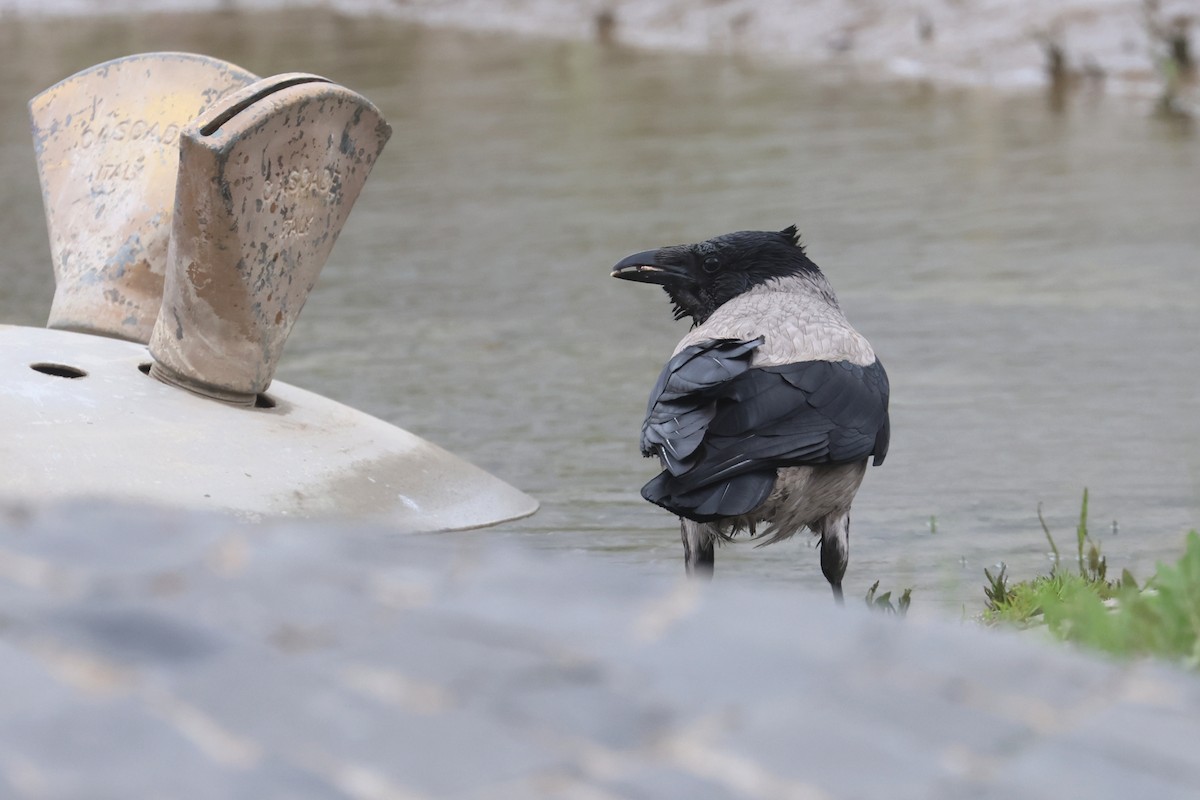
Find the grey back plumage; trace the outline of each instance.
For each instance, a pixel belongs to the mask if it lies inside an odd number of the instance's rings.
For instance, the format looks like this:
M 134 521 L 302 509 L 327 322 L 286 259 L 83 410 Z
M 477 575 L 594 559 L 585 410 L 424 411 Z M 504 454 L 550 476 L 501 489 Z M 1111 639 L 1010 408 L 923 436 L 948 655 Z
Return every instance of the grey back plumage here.
M 868 342 L 848 323 L 826 278 L 817 270 L 806 270 L 797 274 L 771 278 L 725 302 L 681 340 L 651 394 L 642 436 L 643 454 L 658 455 L 665 470 L 642 489 L 644 497 L 689 519 L 704 521 L 749 514 L 771 494 L 777 468 L 851 463 L 872 456 L 878 465 L 886 455 L 890 434 L 887 375 Z

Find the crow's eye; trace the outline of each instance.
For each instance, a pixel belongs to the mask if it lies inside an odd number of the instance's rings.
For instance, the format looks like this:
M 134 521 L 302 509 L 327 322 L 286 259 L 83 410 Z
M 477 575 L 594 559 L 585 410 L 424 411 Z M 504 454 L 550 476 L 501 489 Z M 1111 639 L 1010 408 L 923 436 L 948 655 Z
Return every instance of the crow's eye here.
M 703 268 L 706 273 L 712 273 L 717 271 L 720 267 L 720 260 L 715 256 L 708 256 L 703 263 Z

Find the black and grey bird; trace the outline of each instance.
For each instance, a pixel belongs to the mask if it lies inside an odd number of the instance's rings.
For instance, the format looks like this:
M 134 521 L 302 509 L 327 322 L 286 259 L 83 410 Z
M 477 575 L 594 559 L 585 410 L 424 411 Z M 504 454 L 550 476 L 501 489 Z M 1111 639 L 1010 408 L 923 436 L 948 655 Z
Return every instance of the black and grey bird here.
M 744 530 L 768 543 L 785 539 L 806 528 L 819 537 L 821 568 L 839 602 L 848 559 L 850 507 L 871 459 L 876 466 L 885 459 L 889 441 L 889 381 L 869 342 L 848 323 L 824 274 L 806 255 L 794 225 L 778 232 L 746 231 L 727 234 L 696 244 L 668 246 L 631 255 L 614 266 L 612 277 L 661 285 L 673 303 L 675 318 L 691 317 L 694 327 L 679 343 L 651 392 L 641 440 L 642 455 L 658 457 L 664 470 L 642 488 L 642 496 L 680 516 L 687 574 L 712 573 L 715 542 Z

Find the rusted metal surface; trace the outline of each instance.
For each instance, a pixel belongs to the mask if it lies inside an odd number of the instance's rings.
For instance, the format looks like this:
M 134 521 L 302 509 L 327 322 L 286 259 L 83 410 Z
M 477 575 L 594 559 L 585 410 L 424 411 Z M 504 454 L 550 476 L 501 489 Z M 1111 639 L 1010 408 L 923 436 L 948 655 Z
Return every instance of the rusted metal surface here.
M 29 106 L 57 287 L 47 326 L 147 342 L 160 306 L 178 164 L 179 137 L 186 124 L 227 94 L 257 80 L 256 76 L 226 61 L 185 53 L 154 53 L 115 59 L 75 74 L 35 97 Z
M 366 98 L 317 76 L 293 72 L 260 81 L 228 97 L 189 124 L 181 134 L 177 192 L 162 310 L 150 340 L 155 377 L 228 402 L 248 404 L 270 384 L 284 343 L 392 129 Z

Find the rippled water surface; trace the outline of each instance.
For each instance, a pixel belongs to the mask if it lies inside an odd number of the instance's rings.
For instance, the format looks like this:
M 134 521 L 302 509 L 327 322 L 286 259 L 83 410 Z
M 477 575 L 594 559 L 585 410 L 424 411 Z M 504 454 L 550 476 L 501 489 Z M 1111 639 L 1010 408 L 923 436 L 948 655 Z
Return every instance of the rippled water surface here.
M 90 64 L 139 51 L 188 50 L 225 58 L 261 75 L 297 70 L 321 73 L 369 96 L 395 131 L 289 342 L 278 377 L 369 411 L 459 453 L 540 498 L 543 509 L 531 519 L 461 536 L 508 536 L 545 548 L 585 551 L 637 571 L 674 573 L 682 569 L 675 522 L 637 495 L 656 467 L 636 452 L 646 394 L 683 329 L 656 288 L 610 280 L 608 267 L 629 252 L 738 229 L 800 226 L 812 257 L 829 275 L 852 322 L 871 339 L 892 376 L 893 439 L 886 465 L 870 471 L 855 507 L 848 587 L 857 595 L 878 578 L 885 588 L 915 587 L 917 605 L 978 608 L 983 568 L 1004 560 L 1018 576 L 1044 568 L 1047 549 L 1035 513 L 1040 502 L 1063 550 L 1072 549 L 1081 492 L 1090 487 L 1092 529 L 1114 562 L 1142 576 L 1181 549 L 1182 534 L 1200 520 L 1200 316 L 1200 137 L 1112 98 L 1079 95 L 1056 113 L 1044 99 L 871 83 L 735 61 L 429 30 L 387 22 L 307 13 L 1 23 L 0 32 L 1 321 L 41 326 L 49 307 L 53 284 L 24 104 L 35 93 Z M 815 550 L 799 538 L 770 548 L 726 547 L 718 553 L 718 576 L 823 586 Z

